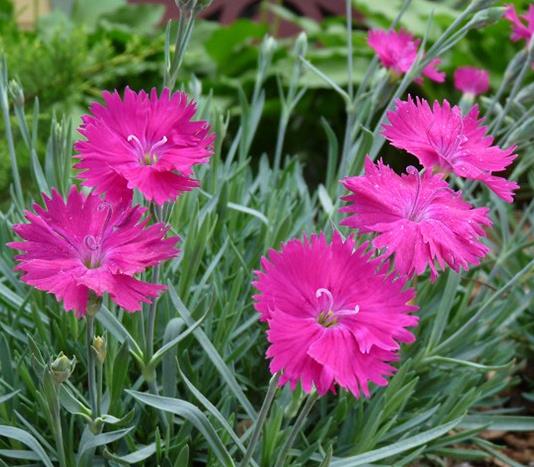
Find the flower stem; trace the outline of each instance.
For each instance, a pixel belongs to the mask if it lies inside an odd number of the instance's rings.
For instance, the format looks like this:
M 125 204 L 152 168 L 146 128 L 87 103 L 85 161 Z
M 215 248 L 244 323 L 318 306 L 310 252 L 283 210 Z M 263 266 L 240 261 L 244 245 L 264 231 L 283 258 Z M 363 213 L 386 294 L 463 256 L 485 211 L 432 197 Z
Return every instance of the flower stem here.
M 154 353 L 155 324 L 157 308 L 157 297 L 155 297 L 149 307 L 148 314 L 148 325 L 146 331 L 146 350 L 145 355 L 147 364 L 151 360 Z M 154 214 L 155 219 L 157 222 L 162 221 L 162 215 L 163 215 L 161 207 L 157 206 L 156 204 L 152 203 L 151 207 Z M 160 275 L 160 265 L 158 264 L 153 268 L 152 281 L 154 283 L 158 283 Z
M 277 373 L 271 378 L 269 386 L 255 425 L 254 430 L 245 454 L 240 464 L 240 467 L 246 467 L 249 463 L 255 451 L 262 429 L 275 396 L 276 391 L 279 378 L 279 374 Z
M 282 467 L 287 464 L 285 464 L 285 460 L 298 435 L 301 431 L 312 408 L 318 398 L 318 394 L 319 393 L 315 392 L 309 395 L 288 436 L 280 451 L 279 455 L 276 462 L 275 467 Z
M 97 363 L 96 370 L 97 389 L 96 400 L 96 409 L 97 417 L 101 415 L 102 400 L 103 382 L 103 364 L 100 362 Z
M 56 399 L 53 407 L 54 429 L 54 433 L 56 441 L 56 453 L 60 467 L 67 467 L 67 464 L 63 439 L 63 434 L 61 418 L 60 410 L 59 395 L 57 391 L 59 391 L 59 385 L 56 391 Z
M 88 376 L 88 382 L 89 394 L 92 412 L 92 417 L 93 421 L 99 416 L 97 400 L 97 387 L 95 371 L 95 355 L 92 346 L 94 335 L 94 316 L 91 312 L 86 315 L 86 340 L 87 354 L 88 370 L 87 368 Z

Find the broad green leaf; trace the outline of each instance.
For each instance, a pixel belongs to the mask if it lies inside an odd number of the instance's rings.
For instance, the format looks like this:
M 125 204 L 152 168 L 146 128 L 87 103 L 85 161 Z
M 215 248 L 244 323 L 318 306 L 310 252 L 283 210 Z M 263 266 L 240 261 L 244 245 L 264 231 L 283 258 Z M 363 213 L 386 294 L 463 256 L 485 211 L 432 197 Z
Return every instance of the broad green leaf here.
M 134 430 L 134 426 L 128 428 L 99 434 L 95 435 L 89 434 L 91 435 L 82 440 L 77 457 L 79 461 L 85 453 L 90 450 L 96 448 L 100 446 L 104 446 L 120 439 L 124 437 Z
M 439 426 L 432 429 L 397 442 L 385 447 L 350 457 L 342 458 L 337 458 L 331 463 L 331 467 L 353 467 L 371 463 L 392 457 L 398 454 L 425 444 L 444 435 L 460 423 L 461 417 L 451 422 Z
M 207 355 L 214 365 L 230 389 L 242 405 L 251 419 L 255 420 L 257 416 L 256 412 L 238 384 L 232 371 L 227 366 L 222 358 L 204 332 L 199 327 L 193 331 L 193 334 L 203 348 Z M 195 322 L 192 318 L 189 312 L 178 296 L 172 283 L 169 281 L 169 293 L 172 302 L 188 326 L 193 326 Z
M 206 416 L 194 405 L 184 400 L 159 396 L 131 390 L 127 390 L 126 392 L 142 403 L 157 409 L 172 413 L 187 420 L 197 428 L 203 435 L 216 456 L 224 466 L 233 466 L 234 463 L 229 453 Z
M 460 428 L 471 429 L 480 426 L 485 426 L 487 430 L 502 431 L 519 431 L 530 432 L 534 431 L 534 417 L 526 416 L 503 415 L 481 414 L 469 415 L 465 416 L 459 425 Z
M 245 449 L 241 441 L 232 428 L 228 423 L 226 419 L 214 405 L 193 385 L 179 367 L 178 368 L 179 372 L 182 379 L 188 388 L 192 393 L 197 400 L 202 404 L 211 415 L 218 420 L 221 425 L 227 432 L 239 448 L 245 453 Z
M 25 445 L 33 451 L 38 457 L 40 461 L 44 463 L 46 467 L 54 467 L 50 459 L 42 447 L 33 435 L 19 428 L 11 426 L 4 425 L 0 425 L 0 435 L 8 438 L 16 440 Z
M 20 392 L 20 388 L 19 390 L 14 391 L 7 394 L 3 395 L 0 396 L 0 404 L 1 404 L 9 400 L 15 396 Z
M 156 451 L 156 443 L 152 443 L 139 449 L 129 454 L 121 456 L 112 456 L 115 460 L 129 464 L 135 464 L 143 461 L 147 459 L 153 455 Z

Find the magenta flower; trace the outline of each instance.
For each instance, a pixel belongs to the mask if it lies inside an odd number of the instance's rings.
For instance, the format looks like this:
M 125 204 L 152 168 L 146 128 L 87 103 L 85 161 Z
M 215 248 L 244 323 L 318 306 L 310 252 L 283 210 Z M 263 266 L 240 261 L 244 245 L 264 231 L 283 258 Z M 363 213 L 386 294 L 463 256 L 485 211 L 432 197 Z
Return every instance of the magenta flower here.
M 528 42 L 534 34 L 534 4 L 529 5 L 528 12 L 519 17 L 514 6 L 510 4 L 507 7 L 504 16 L 513 26 L 512 31 L 511 40 L 514 41 L 524 40 Z M 522 20 L 523 20 L 527 23 L 525 24 Z
M 368 32 L 368 44 L 377 54 L 383 66 L 391 70 L 396 74 L 403 75 L 409 71 L 416 60 L 420 41 L 412 36 L 409 32 L 401 30 L 397 32 L 393 30 L 388 31 L 384 30 L 374 29 Z M 443 82 L 446 74 L 436 69 L 440 62 L 440 58 L 434 58 L 424 69 L 422 74 L 432 80 L 438 82 Z M 415 81 L 422 82 L 421 77 Z
M 422 175 L 413 167 L 409 167 L 407 174 L 400 176 L 380 161 L 376 165 L 367 157 L 365 165 L 365 176 L 346 177 L 341 183 L 352 193 L 342 198 L 351 203 L 340 210 L 350 214 L 341 224 L 357 229 L 365 233 L 377 233 L 372 243 L 375 248 L 385 250 L 385 258 L 394 255 L 394 261 L 397 272 L 410 276 L 421 275 L 430 267 L 432 280 L 437 277 L 436 263 L 439 268 L 444 269 L 446 265 L 458 272 L 462 267 L 465 271 L 472 265 L 477 265 L 490 249 L 479 240 L 485 236 L 484 227 L 492 224 L 488 216 L 488 208 L 474 208 L 462 199 L 461 194 L 451 190 L 440 175 L 431 175 L 428 171 Z
M 85 115 L 79 131 L 87 140 L 76 142 L 75 148 L 79 153 L 76 157 L 80 160 L 75 167 L 82 170 L 83 185 L 93 187 L 97 193 L 106 193 L 109 200 L 131 199 L 132 189 L 137 189 L 149 200 L 153 200 L 160 205 L 175 198 L 182 193 L 198 186 L 198 181 L 191 178 L 194 165 L 207 163 L 213 152 L 212 145 L 214 138 L 206 121 L 192 121 L 197 108 L 184 92 L 171 93 L 165 88 L 159 97 L 154 87 L 149 94 L 143 91 L 137 93 L 126 87 L 123 100 L 117 92 L 103 92 L 105 104 L 93 103 L 90 109 L 93 115 Z
M 384 125 L 383 134 L 395 147 L 405 150 L 417 157 L 423 166 L 428 169 L 435 168 L 454 173 L 458 176 L 483 182 L 502 199 L 510 203 L 513 201 L 513 191 L 519 187 L 515 182 L 493 175 L 493 173 L 502 171 L 512 163 L 516 156 L 514 146 L 505 149 L 492 145 L 493 137 L 487 135 L 487 128 L 482 125 L 483 121 L 478 118 L 478 107 L 474 105 L 465 117 L 458 106 L 451 107 L 445 99 L 442 105 L 435 101 L 432 108 L 426 100 L 418 98 L 414 102 L 410 96 L 407 101 L 397 100 L 397 110 L 388 113 L 389 125 Z
M 418 308 L 407 303 L 414 298 L 414 289 L 404 289 L 405 279 L 394 279 L 380 259 L 371 259 L 371 254 L 366 251 L 367 243 L 357 247 L 352 237 L 344 241 L 339 233 L 335 233 L 332 242 L 328 243 L 323 234 L 313 235 L 309 239 L 288 241 L 279 252 L 272 250 L 262 260 L 263 271 L 257 271 L 254 285 L 260 293 L 254 297 L 256 310 L 260 313 L 260 320 L 268 322 L 268 338 L 270 345 L 266 356 L 271 359 L 270 368 L 272 373 L 281 372 L 280 385 L 289 383 L 294 390 L 299 381 L 304 391 L 310 392 L 313 385 L 321 395 L 329 391 L 335 392 L 335 384 L 350 391 L 358 398 L 361 392 L 369 396 L 368 382 L 381 386 L 387 385 L 387 379 L 396 369 L 388 363 L 398 359 L 399 342 L 410 343 L 416 339 L 406 328 L 417 324 L 418 318 L 409 314 Z
M 34 213 L 26 211 L 25 216 L 29 223 L 15 225 L 13 229 L 23 239 L 7 245 L 23 252 L 17 259 L 19 263 L 16 269 L 23 271 L 22 280 L 37 289 L 54 294 L 58 301 L 62 300 L 66 311 L 74 310 L 78 318 L 85 315 L 90 292 L 100 296 L 107 292 L 117 304 L 129 312 L 141 310 L 141 303 L 149 303 L 166 287 L 162 285 L 147 283 L 136 279 L 134 275 L 142 272 L 147 268 L 172 257 L 179 253 L 175 248 L 178 237 L 164 238 L 168 229 L 161 224 L 146 225 L 148 221 L 141 219 L 145 209 L 138 206 L 130 207 L 113 205 L 94 194 L 84 195 L 73 185 L 65 202 L 59 193 L 53 189 L 51 197 L 44 195 L 45 209 L 34 203 Z
M 471 94 L 475 96 L 486 93 L 489 88 L 489 74 L 487 70 L 474 67 L 466 66 L 457 68 L 454 73 L 454 84 L 456 89 L 464 93 Z

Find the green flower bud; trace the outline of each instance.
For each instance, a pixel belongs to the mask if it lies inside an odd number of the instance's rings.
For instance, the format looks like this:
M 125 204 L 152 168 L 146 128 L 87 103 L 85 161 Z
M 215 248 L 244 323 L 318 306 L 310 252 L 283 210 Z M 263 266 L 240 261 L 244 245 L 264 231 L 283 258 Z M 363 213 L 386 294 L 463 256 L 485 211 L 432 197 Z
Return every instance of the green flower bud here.
M 70 359 L 62 352 L 60 352 L 56 359 L 50 363 L 49 368 L 51 373 L 54 380 L 57 384 L 61 384 L 67 380 L 70 376 L 74 370 L 76 362 L 76 358 Z
M 9 92 L 11 96 L 16 107 L 23 107 L 25 102 L 24 93 L 22 88 L 18 82 L 14 80 L 11 80 L 8 86 Z
M 101 364 L 103 364 L 106 358 L 107 352 L 107 348 L 106 341 L 103 337 L 99 336 L 95 336 L 92 343 L 92 348 L 98 360 Z
M 501 19 L 505 11 L 505 7 L 493 7 L 478 12 L 473 16 L 469 22 L 469 26 L 472 28 L 482 28 L 495 23 Z

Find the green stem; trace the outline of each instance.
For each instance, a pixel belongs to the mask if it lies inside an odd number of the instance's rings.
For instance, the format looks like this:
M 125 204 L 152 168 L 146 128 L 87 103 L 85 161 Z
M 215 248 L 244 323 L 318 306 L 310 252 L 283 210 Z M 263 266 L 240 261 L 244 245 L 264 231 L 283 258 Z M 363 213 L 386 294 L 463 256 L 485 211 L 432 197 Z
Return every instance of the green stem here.
M 149 307 L 148 314 L 148 325 L 146 331 L 146 347 L 145 358 L 147 363 L 151 361 L 154 351 L 155 325 L 157 310 L 157 297 L 155 297 Z M 162 220 L 162 208 L 152 203 L 151 207 L 157 222 Z M 159 283 L 160 271 L 160 263 L 153 268 L 152 283 Z
M 88 375 L 88 384 L 90 401 L 92 412 L 92 416 L 93 422 L 99 415 L 97 401 L 97 387 L 95 369 L 95 355 L 92 346 L 94 338 L 94 315 L 89 313 L 86 316 L 86 345 L 87 349 Z
M 348 86 L 347 90 L 351 101 L 352 101 L 354 96 L 353 71 L 353 61 L 352 26 L 352 4 L 351 0 L 346 0 L 346 21 L 347 43 L 347 60 L 348 82 Z
M 97 416 L 100 416 L 102 412 L 101 410 L 102 404 L 103 378 L 103 364 L 99 361 L 96 367 L 97 390 L 96 399 L 96 410 Z
M 280 168 L 281 162 L 282 153 L 285 136 L 289 119 L 288 113 L 283 109 L 279 124 L 276 146 L 275 153 L 274 161 L 274 165 L 273 169 L 276 174 Z
M 292 428 L 290 433 L 282 447 L 276 463 L 274 467 L 282 467 L 288 464 L 285 464 L 285 460 L 296 439 L 298 435 L 301 431 L 312 408 L 318 398 L 318 394 L 319 393 L 315 392 L 309 395 L 305 403 Z
M 5 57 L 0 58 L 0 106 L 2 110 L 5 128 L 5 133 L 11 165 L 15 196 L 19 206 L 24 205 L 24 199 L 18 165 L 10 118 L 8 95 L 8 86 L 7 65 Z
M 277 373 L 272 377 L 264 400 L 256 421 L 255 427 L 245 454 L 240 464 L 240 467 L 246 467 L 249 463 L 255 451 L 262 429 L 275 396 L 279 378 L 279 374 Z
M 58 390 L 59 392 L 59 384 L 56 388 L 56 398 L 53 409 L 54 425 L 54 432 L 56 440 L 56 452 L 58 460 L 60 467 L 67 467 L 67 464 L 63 439 L 63 434 L 61 418 L 60 410 L 59 397 Z

